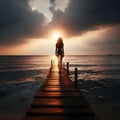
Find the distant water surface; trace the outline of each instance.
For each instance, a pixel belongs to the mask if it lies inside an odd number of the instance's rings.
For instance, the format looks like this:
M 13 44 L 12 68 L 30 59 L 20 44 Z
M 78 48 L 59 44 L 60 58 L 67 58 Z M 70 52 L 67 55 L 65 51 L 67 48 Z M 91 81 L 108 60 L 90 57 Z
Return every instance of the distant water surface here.
M 10 116 L 11 118 L 12 119 L 21 120 L 25 114 L 26 111 L 29 107 L 32 101 L 33 96 L 37 92 L 44 81 L 48 72 L 50 65 L 51 56 L 46 56 L 42 55 L 44 56 L 0 56 L 0 119 L 3 120 L 9 120 Z M 118 115 L 120 110 L 120 103 L 119 105 L 120 97 L 120 93 L 117 91 L 120 91 L 120 56 L 91 56 L 89 55 L 77 56 L 71 55 L 73 56 L 65 56 L 64 60 L 63 60 L 66 64 L 66 62 L 70 62 L 70 76 L 72 81 L 74 81 L 74 68 L 77 67 L 79 75 L 78 76 L 79 79 L 78 84 L 79 89 L 82 91 L 86 98 L 92 105 L 100 119 L 102 120 L 104 119 L 100 117 L 100 113 L 102 117 L 103 113 L 101 113 L 95 108 L 100 108 L 98 104 L 102 104 L 103 106 L 102 108 L 110 110 L 109 112 L 116 113 L 115 115 L 108 117 L 110 115 L 106 112 L 105 116 L 106 115 L 108 115 L 105 120 L 112 120 L 112 118 Z M 103 108 L 107 104 L 110 108 L 107 107 Z
M 71 72 L 74 72 L 74 68 L 77 67 L 79 71 L 79 79 L 89 80 L 93 80 L 110 79 L 119 79 L 120 77 L 120 56 L 98 56 L 92 55 L 94 56 L 87 55 L 89 56 L 85 55 L 82 55 L 84 56 L 69 56 L 65 58 L 65 61 L 69 61 L 70 63 L 70 68 Z
M 50 66 L 50 56 L 0 56 L 0 120 L 8 120 L 12 119 L 17 120 L 21 120 L 25 114 L 25 112 L 31 104 L 33 96 L 43 83 L 45 79 Z
M 90 104 L 98 119 L 99 120 L 119 120 L 120 118 L 120 76 L 120 56 L 116 56 L 115 55 L 111 56 L 72 56 L 66 57 L 66 61 L 69 61 L 70 63 L 70 76 L 73 82 L 74 80 L 74 68 L 77 67 L 78 69 L 78 87 L 82 92 L 86 99 Z

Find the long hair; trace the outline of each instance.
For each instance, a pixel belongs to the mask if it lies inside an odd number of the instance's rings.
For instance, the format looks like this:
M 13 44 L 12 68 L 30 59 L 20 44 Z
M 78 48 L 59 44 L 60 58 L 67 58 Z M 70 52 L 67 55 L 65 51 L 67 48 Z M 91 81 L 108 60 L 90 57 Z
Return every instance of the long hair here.
M 63 44 L 63 41 L 61 37 L 59 37 L 57 41 L 57 44 L 61 44 L 59 45 Z

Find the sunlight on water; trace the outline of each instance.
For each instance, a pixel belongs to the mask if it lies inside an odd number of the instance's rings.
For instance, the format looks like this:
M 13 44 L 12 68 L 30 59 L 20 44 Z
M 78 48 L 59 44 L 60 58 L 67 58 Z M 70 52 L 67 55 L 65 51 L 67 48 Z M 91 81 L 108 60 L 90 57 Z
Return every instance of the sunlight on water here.
M 52 57 L 51 55 L 51 59 L 53 63 L 55 66 L 56 67 L 58 67 L 58 60 L 57 56 L 53 55 Z
M 55 66 L 58 66 L 58 57 L 55 56 Z
M 53 56 L 0 56 L 0 108 L 3 108 L 0 112 L 3 116 L 3 114 L 7 115 L 8 114 L 15 115 L 20 113 L 21 115 L 19 116 L 23 116 L 25 112 L 31 103 L 34 95 L 38 90 L 43 83 L 46 77 L 50 67 L 51 66 L 50 62 L 52 59 L 57 67 L 56 71 L 57 70 L 58 72 L 58 61 L 57 57 Z M 119 106 L 117 102 L 119 102 L 120 100 L 120 96 L 119 98 L 118 92 L 120 89 L 120 56 L 65 56 L 64 59 L 64 63 L 69 62 L 70 64 L 70 73 L 69 77 L 74 81 L 74 70 L 76 66 L 78 69 L 78 79 L 79 87 L 84 95 L 88 97 L 88 101 L 89 100 L 95 99 L 97 103 L 101 102 L 109 101 L 109 103 L 111 103 L 115 101 L 117 105 L 118 106 Z M 10 108 L 13 108 L 11 112 Z M 9 107 L 9 108 L 10 109 L 5 109 Z M 118 109 L 119 111 L 119 108 L 115 108 Z

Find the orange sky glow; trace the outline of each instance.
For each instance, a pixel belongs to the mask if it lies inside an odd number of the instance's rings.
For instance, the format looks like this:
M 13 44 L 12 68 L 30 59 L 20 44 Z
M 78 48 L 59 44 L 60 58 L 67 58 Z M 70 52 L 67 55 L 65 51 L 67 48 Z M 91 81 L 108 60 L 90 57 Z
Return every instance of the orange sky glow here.
M 12 55 L 16 55 L 17 52 L 17 55 L 32 55 L 30 54 L 39 55 L 54 55 L 55 51 L 55 45 L 57 41 L 57 38 L 61 36 L 63 39 L 64 44 L 65 54 L 77 54 L 75 55 L 83 54 L 81 55 L 88 54 L 86 55 L 93 54 L 108 54 L 104 51 L 99 51 L 99 49 L 95 46 L 91 45 L 91 43 L 93 43 L 99 38 L 106 32 L 112 28 L 103 28 L 103 29 L 92 31 L 90 31 L 79 36 L 67 38 L 64 38 L 64 33 L 63 35 L 62 31 L 55 31 L 55 30 L 50 33 L 50 38 L 44 39 L 38 39 L 40 38 L 35 39 L 31 39 L 27 40 L 30 42 L 24 43 L 26 44 L 16 46 L 6 47 L 6 49 L 1 47 L 1 55 L 4 54 Z
M 83 1 L 79 0 L 23 0 L 19 0 L 15 2 L 17 0 L 11 0 L 13 1 L 8 0 L 0 1 L 1 5 L 0 9 L 0 16 L 4 19 L 0 19 L 0 55 L 51 55 L 55 54 L 55 45 L 57 41 L 58 37 L 62 37 L 64 43 L 64 47 L 65 55 L 93 55 L 120 54 L 120 21 L 119 8 L 120 10 L 119 4 L 120 2 L 117 0 L 106 1 L 102 0 L 101 1 L 97 0 L 91 2 L 90 0 Z

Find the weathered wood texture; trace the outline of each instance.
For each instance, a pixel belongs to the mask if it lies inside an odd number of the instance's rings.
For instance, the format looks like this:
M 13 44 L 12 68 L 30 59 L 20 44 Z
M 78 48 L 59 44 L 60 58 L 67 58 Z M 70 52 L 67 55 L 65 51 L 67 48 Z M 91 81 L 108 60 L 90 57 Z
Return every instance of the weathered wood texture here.
M 50 71 L 48 75 L 47 81 L 45 85 L 37 92 L 30 107 L 27 112 L 25 117 L 24 120 L 96 120 L 94 113 L 91 109 L 88 103 L 84 98 L 81 93 L 75 86 L 75 84 L 71 82 L 70 78 L 68 77 L 67 72 L 65 69 L 62 69 L 62 73 L 59 74 L 58 69 L 54 67 L 50 70 Z

